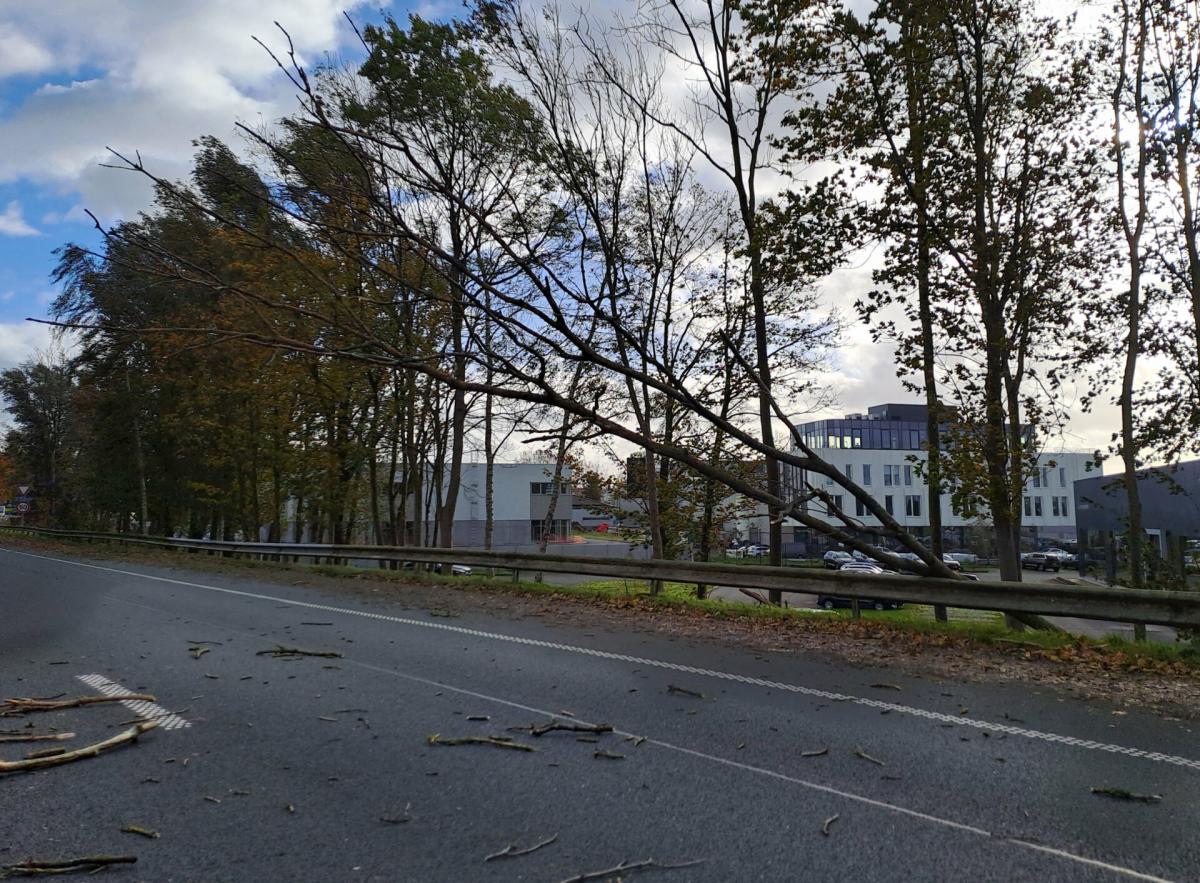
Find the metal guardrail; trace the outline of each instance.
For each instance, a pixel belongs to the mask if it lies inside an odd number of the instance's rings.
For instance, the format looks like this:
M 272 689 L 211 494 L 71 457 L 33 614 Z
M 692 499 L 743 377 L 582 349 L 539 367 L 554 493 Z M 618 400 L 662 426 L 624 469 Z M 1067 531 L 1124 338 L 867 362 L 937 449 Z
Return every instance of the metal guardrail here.
M 1200 592 L 1116 589 L 1093 586 L 1052 586 L 1010 582 L 982 582 L 900 575 L 873 575 L 763 566 L 656 560 L 617 559 L 421 547 L 269 543 L 148 537 L 128 534 L 97 533 L 24 527 L 5 527 L 0 532 L 21 533 L 89 541 L 284 559 L 370 560 L 437 564 L 442 563 L 509 569 L 517 580 L 521 571 L 567 573 L 643 580 L 648 579 L 862 599 L 946 605 L 954 607 L 1163 625 L 1174 627 L 1200 627 Z

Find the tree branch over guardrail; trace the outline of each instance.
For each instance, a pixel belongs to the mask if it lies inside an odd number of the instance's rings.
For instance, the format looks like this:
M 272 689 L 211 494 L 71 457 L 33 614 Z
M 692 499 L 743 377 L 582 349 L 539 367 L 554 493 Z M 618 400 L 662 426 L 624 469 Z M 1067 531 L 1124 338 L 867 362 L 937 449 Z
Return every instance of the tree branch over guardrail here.
M 596 559 L 587 557 L 421 547 L 272 543 L 146 537 L 134 535 L 16 527 L 0 528 L 0 534 L 22 534 L 200 552 L 290 558 L 411 562 L 415 564 L 451 563 L 476 566 L 645 580 L 649 579 L 798 593 L 818 593 L 842 597 L 945 605 L 955 607 L 1164 625 L 1177 628 L 1200 627 L 1200 592 L 1119 589 L 1085 586 L 1052 586 L 1010 582 L 980 582 L 901 575 L 869 575 L 789 569 L 765 566 L 655 560 Z

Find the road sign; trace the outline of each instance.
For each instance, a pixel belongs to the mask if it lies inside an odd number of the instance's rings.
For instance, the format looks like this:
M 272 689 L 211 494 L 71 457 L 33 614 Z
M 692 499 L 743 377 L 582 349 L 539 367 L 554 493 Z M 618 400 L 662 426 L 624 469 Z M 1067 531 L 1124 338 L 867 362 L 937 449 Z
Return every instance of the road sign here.
M 19 495 L 24 496 L 28 495 L 29 489 L 30 491 L 30 486 L 19 486 L 18 491 L 19 491 Z
M 19 502 L 16 507 L 18 513 L 26 513 L 30 511 L 30 504 L 26 502 Z

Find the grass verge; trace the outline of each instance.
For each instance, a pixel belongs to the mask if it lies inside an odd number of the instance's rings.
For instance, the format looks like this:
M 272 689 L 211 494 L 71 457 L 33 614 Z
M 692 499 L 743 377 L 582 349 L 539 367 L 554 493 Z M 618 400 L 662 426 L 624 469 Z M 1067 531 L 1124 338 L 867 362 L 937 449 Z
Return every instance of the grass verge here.
M 897 611 L 863 611 L 861 619 L 853 620 L 849 610 L 824 611 L 805 608 L 781 608 L 696 598 L 694 584 L 667 582 L 659 595 L 652 595 L 646 580 L 596 579 L 568 586 L 513 578 L 505 573 L 451 577 L 427 571 L 408 571 L 325 564 L 299 564 L 221 557 L 133 547 L 124 550 L 113 547 L 88 545 L 86 554 L 113 559 L 213 571 L 255 573 L 307 573 L 338 579 L 399 585 L 444 586 L 467 590 L 574 599 L 578 601 L 704 617 L 709 619 L 744 621 L 797 629 L 841 633 L 856 637 L 969 649 L 970 645 L 984 645 L 1010 653 L 1114 671 L 1131 671 L 1191 676 L 1200 675 L 1200 640 L 1135 643 L 1113 635 L 1099 641 L 1064 633 L 1008 630 L 1000 613 L 950 608 L 950 622 L 936 622 L 930 605 L 910 604 Z M 73 551 L 81 545 L 61 540 L 47 541 L 1 537 L 12 544 Z

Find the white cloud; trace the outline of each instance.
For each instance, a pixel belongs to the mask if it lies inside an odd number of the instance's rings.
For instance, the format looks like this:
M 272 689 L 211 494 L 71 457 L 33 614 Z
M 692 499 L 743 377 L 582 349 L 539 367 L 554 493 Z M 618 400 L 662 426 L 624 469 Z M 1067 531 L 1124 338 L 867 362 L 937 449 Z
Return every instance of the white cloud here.
M 53 56 L 43 47 L 16 30 L 12 23 L 0 22 L 0 78 L 20 74 L 38 73 L 52 67 Z
M 19 236 L 35 236 L 40 235 L 38 230 L 33 227 L 24 219 L 19 202 L 14 200 L 8 203 L 6 208 L 0 215 L 0 235 Z
M 0 56 L 4 56 L 4 38 L 25 47 L 54 46 L 53 64 L 42 64 L 33 50 L 24 50 L 23 70 L 52 72 L 57 80 L 87 72 L 89 78 L 63 85 L 46 84 L 0 118 L 0 181 L 31 180 L 81 194 L 83 205 L 102 215 L 126 215 L 149 204 L 150 189 L 134 175 L 96 168 L 107 158 L 106 146 L 130 153 L 138 150 L 154 169 L 175 177 L 187 167 L 194 138 L 210 133 L 234 141 L 234 122 L 271 122 L 294 108 L 291 88 L 265 51 L 251 39 L 256 36 L 277 49 L 287 44 L 272 22 L 278 20 L 290 33 L 301 61 L 311 64 L 353 37 L 341 14 L 364 4 L 365 0 L 216 0 L 200 4 L 163 3 L 158 0 L 128 0 L 101 5 L 87 0 L 57 0 L 52 4 L 4 4 L 6 21 L 0 34 Z
M 52 348 L 54 333 L 50 326 L 31 322 L 0 322 L 0 370 L 4 370 L 36 357 L 40 353 L 48 351 Z

